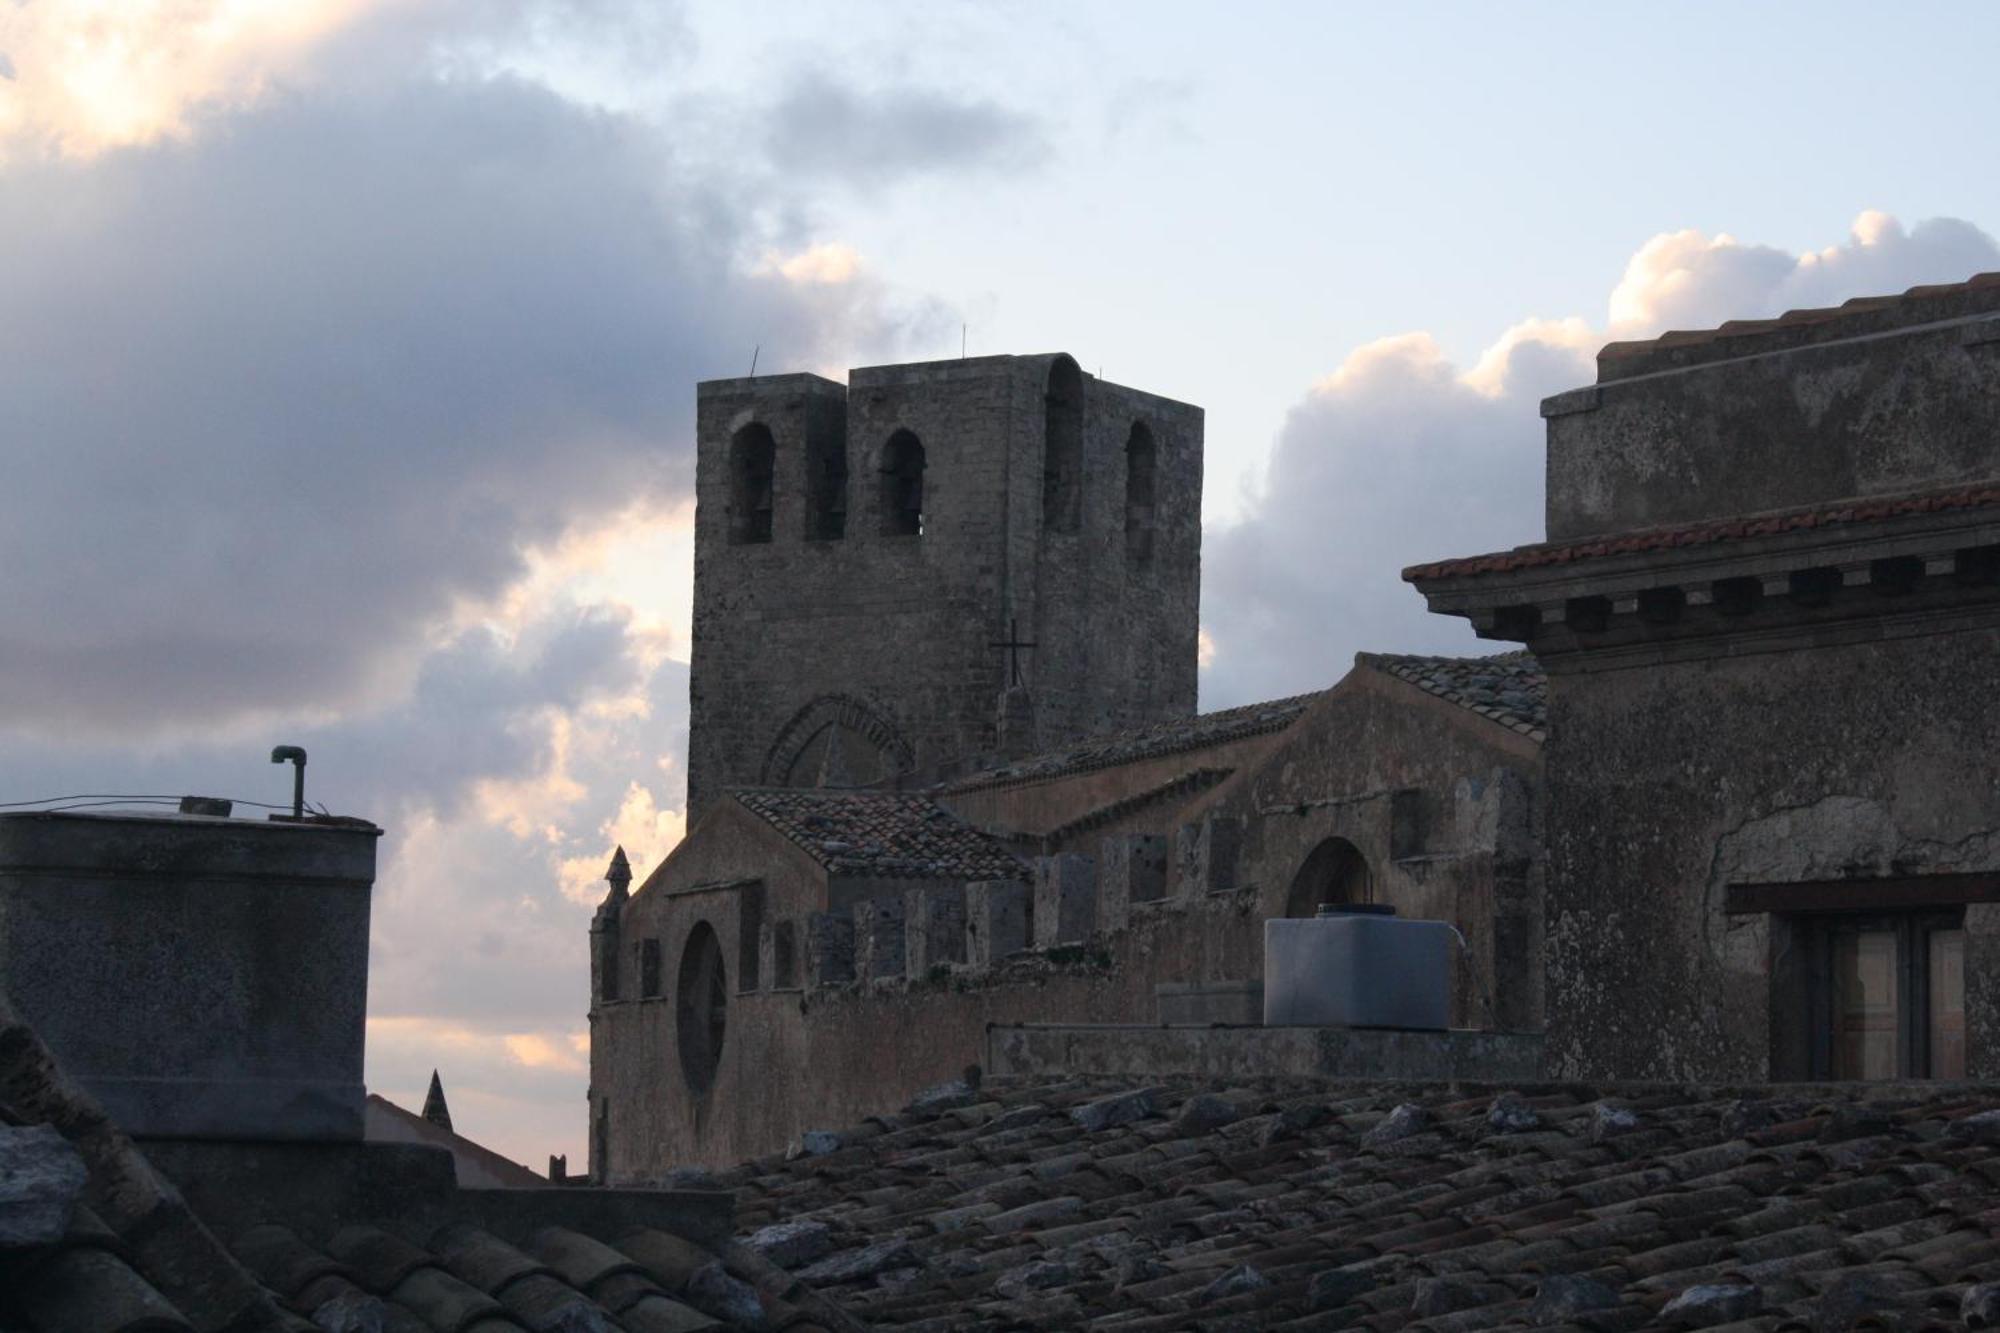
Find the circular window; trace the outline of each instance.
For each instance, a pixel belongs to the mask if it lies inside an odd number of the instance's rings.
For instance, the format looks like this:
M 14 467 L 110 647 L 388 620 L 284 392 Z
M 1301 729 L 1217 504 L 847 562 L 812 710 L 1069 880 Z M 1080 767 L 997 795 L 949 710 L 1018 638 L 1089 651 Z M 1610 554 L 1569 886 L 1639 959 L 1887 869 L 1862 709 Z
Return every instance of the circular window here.
M 727 987 L 722 951 L 715 932 L 707 922 L 700 922 L 690 934 L 679 965 L 676 989 L 676 1019 L 680 1062 L 689 1088 L 699 1095 L 711 1087 L 719 1063 L 726 1025 Z

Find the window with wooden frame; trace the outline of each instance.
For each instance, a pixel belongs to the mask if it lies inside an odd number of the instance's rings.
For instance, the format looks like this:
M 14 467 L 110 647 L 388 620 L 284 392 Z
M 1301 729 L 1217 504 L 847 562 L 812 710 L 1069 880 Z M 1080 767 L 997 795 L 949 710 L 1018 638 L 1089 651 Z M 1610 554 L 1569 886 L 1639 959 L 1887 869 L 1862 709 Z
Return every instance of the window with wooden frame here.
M 1900 880 L 1863 880 L 1808 884 L 1730 886 L 1731 912 L 1770 911 L 1772 942 L 1772 1077 L 1843 1080 L 1964 1079 L 1967 1068 L 1965 1012 L 1965 904 L 2000 897 L 2000 882 L 1987 875 L 1941 875 Z
M 1961 1079 L 1965 1077 L 1964 934 L 1962 908 L 1934 913 L 1831 915 L 1809 918 L 1801 935 L 1807 949 L 1811 1077 L 1841 1080 L 1916 1078 Z

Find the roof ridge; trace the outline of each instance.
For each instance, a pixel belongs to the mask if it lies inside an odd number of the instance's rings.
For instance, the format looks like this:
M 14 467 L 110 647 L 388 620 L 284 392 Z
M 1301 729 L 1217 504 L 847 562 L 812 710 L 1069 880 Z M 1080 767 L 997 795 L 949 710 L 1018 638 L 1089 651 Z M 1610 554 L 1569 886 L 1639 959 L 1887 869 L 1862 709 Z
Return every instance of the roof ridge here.
M 1414 583 L 1427 579 L 1494 572 L 1741 537 L 1950 510 L 1982 508 L 2000 504 L 2000 477 L 1943 488 L 1934 487 L 1875 496 L 1856 496 L 1828 502 L 1636 528 L 1556 541 L 1523 544 L 1506 550 L 1414 565 L 1402 570 L 1402 581 Z
M 1743 353 L 1745 340 L 1771 340 L 1780 335 L 1792 335 L 1802 342 L 1825 341 L 1824 335 L 1908 327 L 1927 321 L 1896 317 L 1924 313 L 1918 306 L 1962 304 L 1965 297 L 2000 292 L 2000 271 L 1985 271 L 1955 283 L 1915 285 L 1897 293 L 1852 297 L 1835 306 L 1791 308 L 1773 317 L 1758 319 L 1731 319 L 1710 328 L 1665 330 L 1651 338 L 1609 341 L 1597 353 L 1599 384 L 1718 358 L 1698 355 L 1705 349 L 1732 355 Z M 1986 313 L 1986 302 L 1979 301 L 1980 309 L 1936 312 L 1942 321 Z
M 862 871 L 889 878 L 1008 879 L 1020 877 L 1026 869 L 999 839 L 925 794 L 892 792 L 835 792 L 813 788 L 732 788 L 726 793 L 833 874 Z
M 1547 732 L 1546 675 L 1537 659 L 1527 650 L 1520 649 L 1478 657 L 1454 657 L 1357 653 L 1357 664 L 1370 666 L 1535 741 L 1545 741 Z M 1498 686 L 1489 681 L 1495 672 L 1507 682 Z
M 1052 777 L 1156 757 L 1283 729 L 1328 690 L 1320 689 L 1161 721 L 1141 726 L 1091 733 L 1072 742 L 940 783 L 932 790 L 956 792 Z M 1255 719 L 1257 724 L 1234 729 L 1227 723 L 1236 719 Z M 1189 734 L 1189 729 L 1220 729 L 1219 735 Z M 1141 746 L 1135 752 L 1111 753 L 1121 746 Z M 1170 742 L 1147 749 L 1142 743 L 1154 739 Z

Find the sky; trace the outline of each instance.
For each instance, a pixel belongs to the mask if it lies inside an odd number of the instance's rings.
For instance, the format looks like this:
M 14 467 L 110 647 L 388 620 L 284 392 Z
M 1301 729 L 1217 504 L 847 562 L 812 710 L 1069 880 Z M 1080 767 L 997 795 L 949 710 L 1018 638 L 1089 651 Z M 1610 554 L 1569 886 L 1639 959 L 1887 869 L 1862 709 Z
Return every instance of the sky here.
M 1599 344 L 2000 270 L 2000 174 L 1978 169 L 2000 123 L 1986 55 L 2000 43 L 2000 8 L 1838 5 L 786 4 L 717 0 L 0 0 L 0 724 L 0 802 L 96 791 L 288 798 L 271 744 L 306 745 L 311 798 L 384 825 L 370 966 L 369 1086 L 412 1108 L 440 1069 L 459 1130 L 538 1169 L 552 1152 L 583 1162 L 588 918 L 616 843 L 642 878 L 682 835 L 694 383 L 759 370 L 819 370 L 957 354 L 1071 351 L 1088 371 L 1207 409 L 1202 707 L 1222 707 L 1333 683 L 1359 650 L 1483 652 L 1460 621 L 1426 616 L 1399 568 L 1541 537 L 1541 396 L 1590 381 Z

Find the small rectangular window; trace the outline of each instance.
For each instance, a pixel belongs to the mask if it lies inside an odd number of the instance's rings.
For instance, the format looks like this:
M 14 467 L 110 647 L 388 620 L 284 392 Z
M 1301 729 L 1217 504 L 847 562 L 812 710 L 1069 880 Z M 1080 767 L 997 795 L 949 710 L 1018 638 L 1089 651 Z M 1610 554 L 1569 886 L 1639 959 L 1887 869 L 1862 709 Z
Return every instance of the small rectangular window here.
M 640 970 L 641 978 L 641 994 L 643 998 L 655 998 L 661 994 L 661 956 L 660 943 L 657 938 L 648 938 L 641 942 Z

